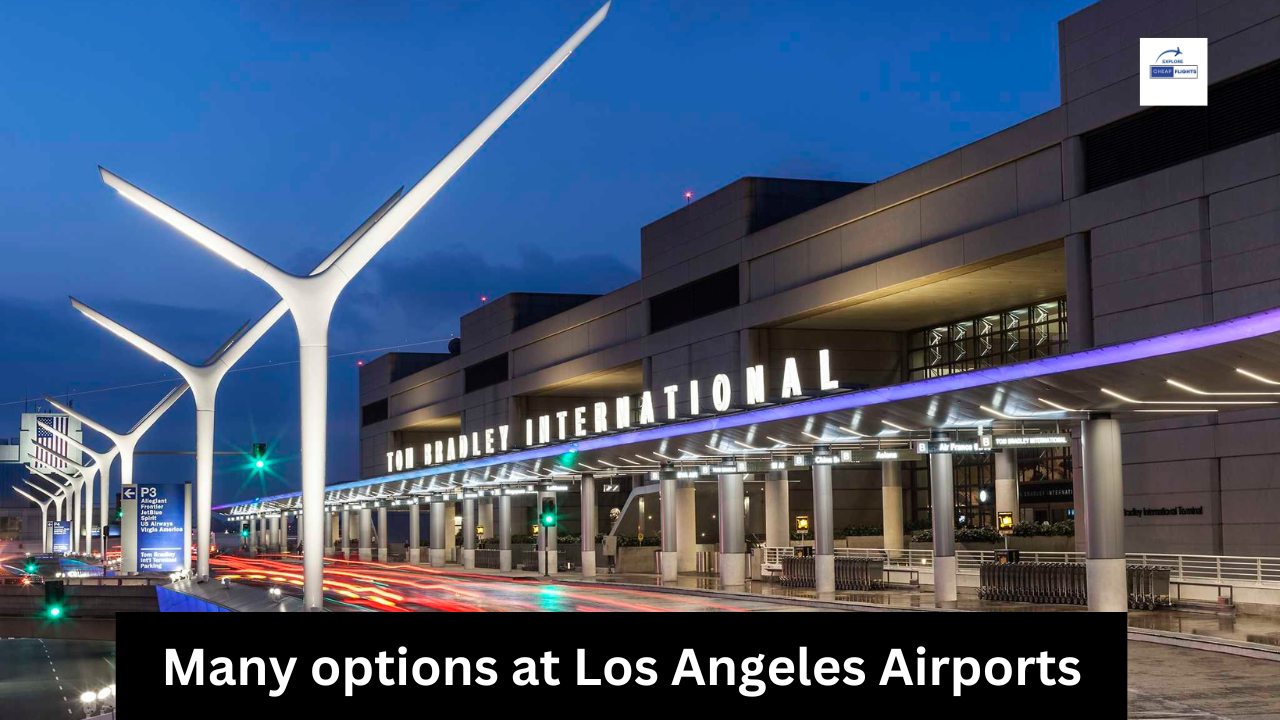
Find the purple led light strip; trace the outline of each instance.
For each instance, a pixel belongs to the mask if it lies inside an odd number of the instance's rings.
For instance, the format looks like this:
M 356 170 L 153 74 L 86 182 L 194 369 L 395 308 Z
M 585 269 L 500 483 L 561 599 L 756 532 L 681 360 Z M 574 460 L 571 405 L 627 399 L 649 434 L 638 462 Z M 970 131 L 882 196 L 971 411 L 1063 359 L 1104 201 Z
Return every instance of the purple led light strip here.
M 828 396 L 725 415 L 641 429 L 426 468 L 370 479 L 328 486 L 325 491 L 341 490 L 472 470 L 557 456 L 565 453 L 598 450 L 756 424 L 840 411 L 1078 370 L 1089 369 L 1205 348 L 1280 332 L 1280 307 L 1242 317 L 1155 337 L 1067 354 L 850 393 Z M 240 505 L 288 499 L 301 494 L 296 492 L 218 506 L 213 509 L 221 510 Z

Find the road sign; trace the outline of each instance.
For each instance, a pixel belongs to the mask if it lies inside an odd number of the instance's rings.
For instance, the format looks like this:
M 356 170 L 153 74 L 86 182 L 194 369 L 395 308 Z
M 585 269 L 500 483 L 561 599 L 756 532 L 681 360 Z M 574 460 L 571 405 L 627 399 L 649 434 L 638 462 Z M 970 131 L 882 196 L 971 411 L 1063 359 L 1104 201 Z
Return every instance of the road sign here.
M 72 525 L 72 521 L 53 521 L 52 526 L 52 549 L 54 553 L 71 553 Z
M 167 484 L 136 484 L 125 486 L 122 493 L 123 512 L 121 529 L 122 541 L 122 573 L 149 572 L 171 572 L 190 569 L 191 492 L 189 483 Z

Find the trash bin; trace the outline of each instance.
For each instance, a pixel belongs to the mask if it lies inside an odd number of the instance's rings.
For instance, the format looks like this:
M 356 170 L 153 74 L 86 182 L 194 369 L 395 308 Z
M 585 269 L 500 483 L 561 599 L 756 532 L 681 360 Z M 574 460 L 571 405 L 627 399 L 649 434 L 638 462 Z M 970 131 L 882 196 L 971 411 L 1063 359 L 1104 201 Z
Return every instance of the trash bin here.
M 1019 562 L 1019 550 L 1015 549 L 998 549 L 994 551 L 997 564 L 1002 564 Z

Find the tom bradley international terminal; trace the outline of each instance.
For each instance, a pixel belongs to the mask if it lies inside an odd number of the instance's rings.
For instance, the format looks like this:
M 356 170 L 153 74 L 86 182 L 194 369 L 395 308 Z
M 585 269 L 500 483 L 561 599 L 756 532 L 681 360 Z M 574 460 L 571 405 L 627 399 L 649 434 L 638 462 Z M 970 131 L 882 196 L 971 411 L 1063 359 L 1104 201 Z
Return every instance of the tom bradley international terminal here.
M 1105 0 L 1059 22 L 1060 107 L 871 185 L 747 176 L 641 228 L 641 278 L 604 296 L 510 293 L 465 315 L 452 353 L 388 353 L 360 369 L 361 475 L 327 486 L 326 545 L 372 557 L 407 523 L 407 561 L 472 565 L 487 546 L 503 570 L 522 561 L 516 548 L 529 536 L 559 556 L 546 569 L 594 574 L 626 560 L 669 580 L 682 573 L 713 572 L 727 588 L 769 573 L 793 545 L 813 549 L 815 591 L 833 591 L 835 557 L 873 549 L 908 567 L 946 603 L 970 586 L 961 551 L 999 525 L 1018 527 L 1010 545 L 1085 554 L 1090 608 L 1124 609 L 1127 554 L 1280 557 L 1280 104 L 1280 19 L 1182 5 L 1161 27 L 1191 24 L 1209 41 L 1209 107 L 1140 107 L 1135 43 L 1162 30 L 1135 23 L 1121 0 Z M 293 494 L 224 505 L 219 511 L 253 522 L 296 514 L 301 498 Z M 538 529 L 543 497 L 557 502 L 561 540 Z

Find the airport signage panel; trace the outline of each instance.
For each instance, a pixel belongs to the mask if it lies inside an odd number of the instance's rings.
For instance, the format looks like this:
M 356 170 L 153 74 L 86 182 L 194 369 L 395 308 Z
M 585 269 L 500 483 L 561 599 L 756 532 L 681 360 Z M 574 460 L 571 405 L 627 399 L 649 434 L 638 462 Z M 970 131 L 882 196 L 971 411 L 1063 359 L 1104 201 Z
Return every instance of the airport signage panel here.
M 71 553 L 72 525 L 72 521 L 51 521 L 52 531 L 52 551 L 55 553 Z
M 184 568 L 184 555 L 189 553 L 189 542 L 187 502 L 189 495 L 189 484 L 138 484 L 137 512 L 138 550 L 138 571 L 143 572 L 173 572 Z
M 1070 437 L 1065 434 L 1032 434 L 1028 435 L 994 435 L 994 444 L 996 448 L 1007 448 L 1011 449 L 1041 447 L 1066 447 L 1070 445 Z
M 913 444 L 917 454 L 924 455 L 938 453 L 984 453 L 992 451 L 989 434 L 975 441 L 918 441 Z
M 171 483 L 167 484 L 132 484 L 124 487 L 121 494 L 122 514 L 121 530 L 122 544 L 122 572 L 128 574 L 140 572 L 172 572 L 190 568 L 191 509 L 191 483 Z

